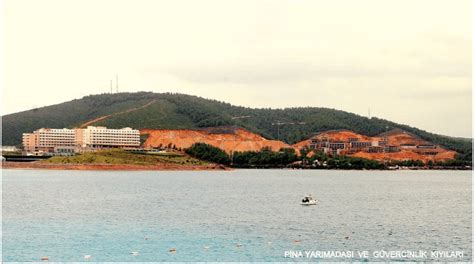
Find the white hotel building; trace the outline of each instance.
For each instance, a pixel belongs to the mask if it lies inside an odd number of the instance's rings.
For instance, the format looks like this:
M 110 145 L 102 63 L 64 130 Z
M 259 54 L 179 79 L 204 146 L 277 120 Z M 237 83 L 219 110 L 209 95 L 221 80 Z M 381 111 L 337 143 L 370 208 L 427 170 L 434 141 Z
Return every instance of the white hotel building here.
M 64 129 L 58 129 L 42 128 L 30 133 L 23 133 L 23 144 L 25 151 L 32 153 L 39 153 L 43 152 L 54 153 L 74 153 L 75 144 L 75 130 L 63 128 Z
M 89 150 L 107 148 L 131 148 L 140 146 L 140 135 L 139 130 L 133 129 L 128 127 L 120 129 L 108 129 L 105 127 L 99 127 L 89 126 L 84 129 L 76 129 L 76 142 L 79 149 L 85 150 Z
M 34 153 L 46 153 L 69 154 L 76 152 L 92 151 L 107 148 L 134 148 L 140 146 L 140 135 L 139 130 L 130 128 L 114 129 L 108 129 L 105 127 L 100 127 L 88 126 L 87 128 L 71 129 L 56 129 L 42 128 L 30 133 L 23 133 L 23 144 L 25 152 Z

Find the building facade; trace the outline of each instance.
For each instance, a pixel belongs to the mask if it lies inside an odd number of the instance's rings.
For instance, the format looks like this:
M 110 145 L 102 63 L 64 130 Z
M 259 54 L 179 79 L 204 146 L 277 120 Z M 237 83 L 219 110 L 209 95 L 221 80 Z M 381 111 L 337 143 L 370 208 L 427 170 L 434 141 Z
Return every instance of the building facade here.
M 30 133 L 23 133 L 23 144 L 24 150 L 28 153 L 40 154 L 45 153 L 61 155 L 70 155 L 76 152 L 81 152 L 98 150 L 106 148 L 134 148 L 140 146 L 140 135 L 139 130 L 130 128 L 114 129 L 109 129 L 105 127 L 98 127 L 90 126 L 82 129 L 58 129 L 42 128 Z
M 140 146 L 140 135 L 139 130 L 133 129 L 128 127 L 120 129 L 109 129 L 105 127 L 99 127 L 89 126 L 84 129 L 77 129 L 76 136 L 76 141 L 79 148 L 86 150 L 108 148 L 132 148 Z
M 62 152 L 69 153 L 73 153 L 75 145 L 75 130 L 66 128 L 60 129 L 41 128 L 31 133 L 23 133 L 23 147 L 26 152 L 37 153 L 45 152 L 48 153 L 58 153 Z
M 38 151 L 36 141 L 37 143 L 37 134 L 33 133 L 23 133 L 22 138 L 22 143 L 24 151 L 31 153 Z

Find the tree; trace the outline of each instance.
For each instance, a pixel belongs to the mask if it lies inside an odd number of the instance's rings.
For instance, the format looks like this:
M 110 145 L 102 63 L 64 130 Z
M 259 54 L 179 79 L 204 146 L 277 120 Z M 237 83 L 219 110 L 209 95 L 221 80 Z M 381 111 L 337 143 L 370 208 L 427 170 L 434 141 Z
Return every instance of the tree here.
M 195 158 L 207 161 L 226 165 L 230 164 L 230 158 L 228 154 L 222 150 L 208 144 L 202 143 L 195 143 L 189 148 L 184 151 L 189 155 L 195 157 Z

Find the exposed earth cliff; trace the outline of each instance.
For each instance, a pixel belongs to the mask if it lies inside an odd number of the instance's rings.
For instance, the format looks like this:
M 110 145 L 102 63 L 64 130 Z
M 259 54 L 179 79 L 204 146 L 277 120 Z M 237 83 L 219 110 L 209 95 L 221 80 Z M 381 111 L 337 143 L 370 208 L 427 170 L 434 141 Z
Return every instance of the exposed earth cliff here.
M 341 150 L 341 154 L 346 154 L 350 156 L 371 159 L 381 161 L 398 160 L 396 161 L 409 160 L 420 160 L 426 163 L 430 161 L 436 162 L 449 160 L 455 158 L 456 152 L 443 148 L 428 141 L 422 139 L 411 133 L 399 129 L 395 129 L 386 133 L 383 133 L 375 137 L 370 137 L 362 135 L 346 130 L 324 132 L 312 137 L 313 141 L 325 139 L 330 142 L 339 143 L 345 143 L 345 149 Z M 301 146 L 310 144 L 311 140 L 307 140 L 294 145 Z M 364 147 L 353 146 L 359 143 L 370 143 L 370 146 Z
M 195 130 L 167 130 L 145 129 L 140 130 L 140 134 L 148 134 L 148 137 L 144 144 L 145 147 L 150 147 L 169 146 L 170 144 L 182 149 L 189 148 L 195 143 L 202 142 L 217 147 L 229 153 L 233 151 L 259 151 L 263 148 L 269 148 L 274 151 L 278 151 L 282 148 L 291 148 L 291 146 L 281 141 L 273 140 L 269 140 L 257 134 L 253 133 L 241 128 L 209 128 L 211 129 Z
M 376 160 L 380 161 L 391 160 L 422 160 L 423 162 L 436 161 L 445 161 L 455 158 L 456 152 L 448 150 L 424 140 L 410 133 L 399 129 L 388 132 L 375 137 L 371 137 L 363 135 L 347 130 L 337 130 L 320 133 L 309 139 L 290 145 L 278 140 L 269 140 L 259 135 L 238 127 L 222 127 L 197 130 L 170 130 L 142 129 L 141 134 L 148 136 L 144 144 L 145 147 L 176 146 L 174 147 L 183 149 L 191 147 L 195 143 L 202 142 L 220 148 L 228 153 L 238 151 L 259 151 L 263 148 L 269 148 L 274 151 L 278 151 L 282 148 L 294 148 L 298 153 L 301 148 L 313 149 L 313 151 L 322 151 L 331 154 L 339 154 Z M 321 147 L 314 142 L 326 142 L 327 148 Z M 330 149 L 335 145 L 339 146 L 341 150 Z M 368 146 L 360 147 L 357 144 L 361 145 L 365 144 Z

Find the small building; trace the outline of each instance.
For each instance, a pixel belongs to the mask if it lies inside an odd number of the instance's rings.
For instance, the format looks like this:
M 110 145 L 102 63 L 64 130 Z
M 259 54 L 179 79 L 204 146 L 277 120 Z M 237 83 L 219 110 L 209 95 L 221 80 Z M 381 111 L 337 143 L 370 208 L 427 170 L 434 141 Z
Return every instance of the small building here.
M 369 147 L 372 146 L 372 142 L 366 141 L 352 141 L 354 142 L 350 142 L 350 147 L 353 148 L 360 149 L 364 149 Z
M 1 151 L 2 153 L 11 152 L 18 152 L 21 150 L 19 149 L 15 146 L 1 146 Z
M 440 151 L 439 149 L 431 148 L 432 149 L 426 148 L 418 148 L 413 150 L 414 152 L 423 155 L 427 155 L 432 156 L 437 155 Z
M 408 143 L 404 144 L 401 144 L 400 147 L 402 149 L 415 149 L 416 147 L 416 145 L 412 143 Z
M 369 148 L 368 146 L 367 152 L 370 153 L 383 153 L 384 151 L 384 147 L 382 146 L 370 146 Z
M 437 147 L 436 145 L 430 144 L 423 144 L 421 145 L 417 145 L 416 148 L 419 149 L 436 149 Z
M 333 150 L 344 149 L 346 148 L 346 144 L 343 142 L 330 142 L 329 144 L 329 148 Z
M 399 152 L 400 150 L 401 149 L 397 146 L 385 146 L 384 148 L 384 152 L 389 153 Z

